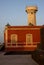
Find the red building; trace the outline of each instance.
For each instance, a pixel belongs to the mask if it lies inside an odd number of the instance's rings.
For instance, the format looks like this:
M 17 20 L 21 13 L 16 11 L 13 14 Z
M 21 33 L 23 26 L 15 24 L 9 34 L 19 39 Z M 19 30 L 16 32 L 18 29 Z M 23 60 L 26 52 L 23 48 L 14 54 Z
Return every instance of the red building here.
M 41 41 L 41 34 L 40 29 L 43 27 L 44 27 L 44 26 L 10 26 L 6 26 L 4 34 L 5 48 L 6 51 L 34 51 L 37 47 L 37 43 L 38 45 Z

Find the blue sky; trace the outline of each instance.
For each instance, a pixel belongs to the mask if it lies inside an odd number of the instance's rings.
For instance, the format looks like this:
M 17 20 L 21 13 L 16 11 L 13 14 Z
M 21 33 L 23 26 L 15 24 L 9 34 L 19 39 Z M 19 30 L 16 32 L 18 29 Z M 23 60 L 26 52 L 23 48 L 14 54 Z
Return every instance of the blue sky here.
M 44 23 L 44 0 L 0 0 L 0 42 L 3 42 L 4 40 L 4 28 L 7 23 L 11 24 L 9 25 L 15 25 L 13 26 L 20 25 L 27 25 L 27 13 L 25 11 L 26 6 L 32 6 L 36 5 L 38 8 L 38 12 L 36 14 L 36 19 L 37 25 L 43 25 Z

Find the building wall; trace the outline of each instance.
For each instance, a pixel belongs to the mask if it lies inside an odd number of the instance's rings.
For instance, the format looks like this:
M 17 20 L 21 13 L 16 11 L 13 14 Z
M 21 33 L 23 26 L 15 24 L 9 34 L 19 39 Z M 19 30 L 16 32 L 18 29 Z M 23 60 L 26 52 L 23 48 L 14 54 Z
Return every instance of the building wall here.
M 38 30 L 21 30 L 23 31 L 19 30 L 20 31 L 16 30 L 8 30 L 8 42 L 11 42 L 11 35 L 13 34 L 17 34 L 18 38 L 18 42 L 26 42 L 26 34 L 32 34 L 33 40 L 33 42 L 40 42 L 40 31 Z
M 22 26 L 22 27 L 17 27 L 18 26 L 14 27 L 13 25 L 12 27 L 9 27 L 5 30 L 5 35 L 4 36 L 5 38 L 4 39 L 5 39 L 5 46 L 7 50 L 9 48 L 10 51 L 10 47 L 12 51 L 14 47 L 14 50 L 18 50 L 19 49 L 19 50 L 23 50 L 23 48 L 26 48 L 24 49 L 25 52 L 26 50 L 28 51 L 31 50 L 31 51 L 34 50 L 37 46 L 38 43 L 40 43 L 41 40 L 41 36 L 40 36 L 40 29 L 41 27 L 38 27 L 37 26 L 35 27 L 34 25 L 33 27 L 27 27 L 26 25 L 25 27 Z M 14 43 L 11 42 L 11 37 L 12 35 L 18 35 L 16 37 L 13 37 L 17 39 L 17 41 Z M 28 43 L 26 38 L 27 35 L 32 35 L 32 39 L 30 39 L 32 41 Z M 20 49 L 21 47 L 22 49 Z M 19 48 L 20 45 L 20 48 Z M 17 37 L 17 38 L 16 38 Z

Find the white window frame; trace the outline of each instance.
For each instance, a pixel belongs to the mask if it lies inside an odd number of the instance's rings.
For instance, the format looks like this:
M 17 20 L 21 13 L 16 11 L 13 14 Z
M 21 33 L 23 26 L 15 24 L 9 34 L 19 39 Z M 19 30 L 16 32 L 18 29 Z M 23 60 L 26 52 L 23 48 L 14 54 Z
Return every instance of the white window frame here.
M 26 45 L 31 43 L 32 45 L 33 43 L 33 39 L 32 34 L 26 34 Z M 28 38 L 30 35 L 30 42 L 28 42 Z
M 16 44 L 17 42 L 17 34 L 11 34 L 11 44 Z M 15 37 L 15 40 L 13 42 L 13 37 Z

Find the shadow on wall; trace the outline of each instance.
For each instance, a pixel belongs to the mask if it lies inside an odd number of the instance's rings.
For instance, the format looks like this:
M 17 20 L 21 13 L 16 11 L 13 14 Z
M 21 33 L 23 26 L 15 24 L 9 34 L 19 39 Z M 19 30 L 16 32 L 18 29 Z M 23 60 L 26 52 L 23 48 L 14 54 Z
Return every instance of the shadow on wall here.
M 39 42 L 41 42 L 40 45 L 41 49 L 43 49 L 44 51 L 44 25 L 40 30 L 40 35 L 41 39 L 40 37 L 41 41 Z

